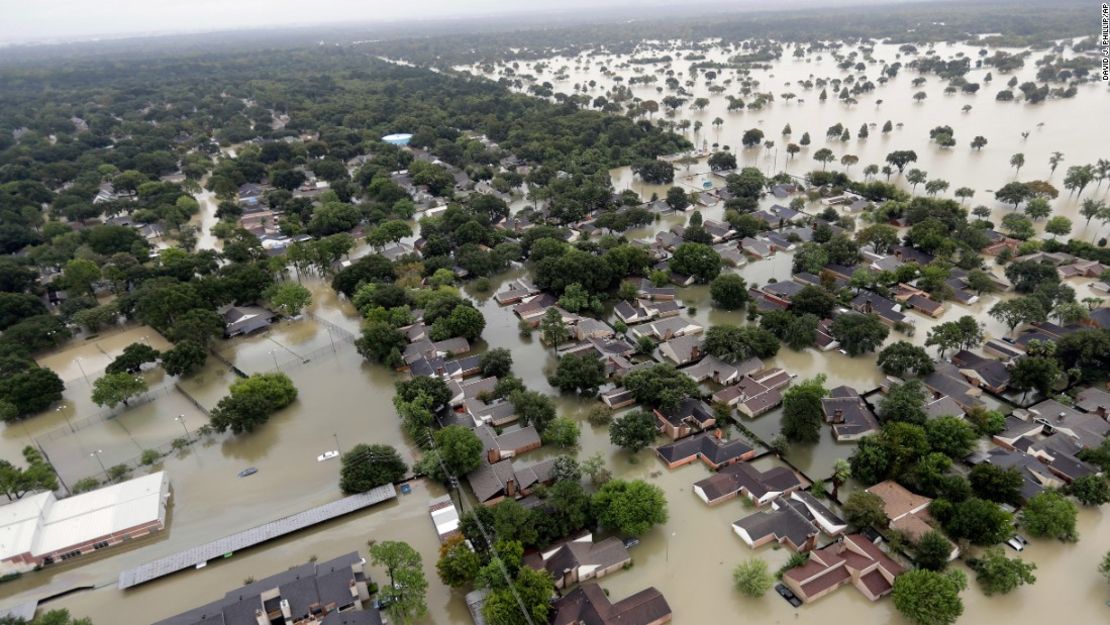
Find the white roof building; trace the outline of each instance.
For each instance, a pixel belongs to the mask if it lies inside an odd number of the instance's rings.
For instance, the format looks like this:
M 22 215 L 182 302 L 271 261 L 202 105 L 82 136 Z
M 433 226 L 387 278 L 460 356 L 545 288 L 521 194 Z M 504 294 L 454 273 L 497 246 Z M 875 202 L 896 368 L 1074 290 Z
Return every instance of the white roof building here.
M 67 559 L 164 529 L 167 502 L 170 495 L 168 478 L 164 472 L 158 472 L 121 483 L 59 500 L 52 492 L 39 493 L 0 507 L 0 571 L 22 570 Z

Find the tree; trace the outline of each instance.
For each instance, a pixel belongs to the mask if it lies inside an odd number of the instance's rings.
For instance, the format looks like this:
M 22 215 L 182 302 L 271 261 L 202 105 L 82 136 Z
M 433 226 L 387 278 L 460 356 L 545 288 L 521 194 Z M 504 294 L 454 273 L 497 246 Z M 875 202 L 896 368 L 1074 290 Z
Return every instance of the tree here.
M 1054 490 L 1045 490 L 1028 499 L 1021 515 L 1022 523 L 1029 533 L 1039 537 L 1051 537 L 1062 541 L 1071 542 L 1078 540 L 1078 535 L 1076 530 L 1077 506 L 1060 493 Z
M 728 310 L 742 309 L 748 300 L 747 283 L 739 274 L 727 273 L 715 277 L 710 284 L 710 295 L 715 304 L 721 308 Z
M 672 186 L 668 189 L 665 200 L 672 210 L 678 211 L 682 211 L 690 206 L 690 201 L 688 196 L 685 191 L 679 187 Z
M 1004 510 L 997 503 L 973 497 L 957 503 L 951 503 L 944 499 L 937 499 L 930 506 L 930 512 L 941 522 L 948 533 L 954 537 L 968 539 L 972 544 L 984 546 L 997 544 L 1007 539 L 1013 531 L 1013 522 L 1012 515 Z
M 1021 167 L 1025 164 L 1025 159 L 1024 154 L 1020 153 L 1016 153 L 1011 156 L 1009 162 L 1010 166 L 1015 168 L 1015 173 L 1019 173 Z
M 871 527 L 883 527 L 888 523 L 882 498 L 866 491 L 857 491 L 852 493 L 844 503 L 843 508 L 846 520 L 853 526 L 859 529 Z
M 478 468 L 481 464 L 485 446 L 472 429 L 457 425 L 450 425 L 434 432 L 434 448 L 425 455 L 420 464 L 420 468 L 439 481 L 446 482 L 452 477 L 463 476 Z
M 891 249 L 899 243 L 899 238 L 897 229 L 887 224 L 873 224 L 857 232 L 856 239 L 860 244 L 870 244 L 876 254 L 885 254 L 889 253 Z
M 805 285 L 791 300 L 791 310 L 797 314 L 811 314 L 821 319 L 827 319 L 838 304 L 835 296 L 828 291 L 820 287 L 812 285 Z
M 454 307 L 448 315 L 435 320 L 431 327 L 430 338 L 434 341 L 444 340 L 448 338 L 461 337 L 473 342 L 480 338 L 486 323 L 484 315 L 470 304 L 461 304 Z
M 406 344 L 405 336 L 396 328 L 388 322 L 382 321 L 372 321 L 364 325 L 361 337 L 355 341 L 356 349 L 365 359 L 393 366 L 399 366 L 404 363 L 401 360 L 400 351 Z
M 746 148 L 749 148 L 757 146 L 763 141 L 764 133 L 759 128 L 752 128 L 745 131 L 742 136 L 741 141 L 742 145 Z
M 960 417 L 948 415 L 944 415 L 927 421 L 924 425 L 930 449 L 935 452 L 942 453 L 953 459 L 960 459 L 966 457 L 972 450 L 978 438 L 978 434 L 972 425 Z
M 748 326 L 740 327 L 725 325 L 713 326 L 706 334 L 704 342 L 704 350 L 708 353 L 727 362 L 736 363 L 753 357 L 768 358 L 774 356 L 779 348 L 778 340 L 771 332 L 756 326 Z
M 1035 563 L 1027 563 L 1019 558 L 1010 559 L 1006 557 L 1001 547 L 992 547 L 985 550 L 981 556 L 968 563 L 976 574 L 976 579 L 986 595 L 1007 594 L 1022 585 L 1035 583 L 1036 578 L 1033 574 L 1037 567 Z
M 1032 221 L 1024 215 L 1016 213 L 1011 213 L 1003 216 L 1001 223 L 1003 229 L 1012 237 L 1021 240 L 1028 240 L 1034 236 L 1035 230 Z
M 77 294 L 86 294 L 92 292 L 94 283 L 100 279 L 101 275 L 100 267 L 93 261 L 81 258 L 67 261 L 63 274 L 63 281 L 67 288 Z
M 971 142 L 971 147 L 977 150 L 981 150 L 988 143 L 986 138 L 982 136 L 975 136 Z
M 998 201 L 1013 205 L 1016 210 L 1019 205 L 1032 197 L 1032 193 L 1026 184 L 1018 182 L 1010 182 L 995 191 L 995 196 Z
M 379 589 L 379 596 L 387 606 L 386 610 L 393 621 L 405 625 L 421 618 L 427 613 L 426 598 L 427 583 L 422 568 L 420 554 L 406 543 L 398 541 L 382 541 L 372 545 L 369 550 L 372 563 L 378 566 L 384 566 L 388 572 L 390 584 Z
M 915 168 L 906 173 L 906 181 L 911 184 L 911 190 L 915 190 L 916 186 L 919 184 L 925 183 L 927 179 L 927 174 L 925 171 Z
M 1064 186 L 1070 193 L 1074 193 L 1079 197 L 1087 185 L 1094 180 L 1095 176 L 1094 171 L 1091 165 L 1084 165 L 1069 167 L 1065 176 L 1064 182 Z
M 236 381 L 230 386 L 229 394 L 221 399 L 211 413 L 211 422 L 214 429 L 220 433 L 230 429 L 234 434 L 248 433 L 267 421 L 272 413 L 293 403 L 298 395 L 297 390 L 290 379 L 284 373 L 261 373 Z
M 633 171 L 649 184 L 669 184 L 673 182 L 674 176 L 674 167 L 668 162 L 656 159 L 639 163 L 633 167 Z
M 168 338 L 177 343 L 190 340 L 202 346 L 207 346 L 212 339 L 222 335 L 224 328 L 223 319 L 214 311 L 206 309 L 193 309 L 185 312 L 175 318 L 172 326 L 169 330 Z
M 877 316 L 870 314 L 846 313 L 836 317 L 830 326 L 830 331 L 850 356 L 856 356 L 873 351 L 889 336 L 889 330 Z
M 1017 360 L 1010 368 L 1009 386 L 1014 390 L 1023 392 L 1023 397 L 1031 390 L 1036 390 L 1044 395 L 1050 393 L 1061 378 L 1062 372 L 1057 361 L 1053 358 L 1041 356 L 1028 355 Z
M 340 489 L 346 494 L 363 493 L 381 485 L 394 483 L 402 479 L 408 471 L 408 467 L 393 446 L 378 444 L 374 445 L 358 444 L 342 455 L 340 475 Z
M 593 496 L 592 501 L 599 523 L 603 526 L 629 536 L 639 536 L 647 532 L 653 525 L 664 523 L 668 520 L 667 503 L 663 491 L 658 487 L 640 480 L 609 480 Z
M 0 625 L 93 625 L 92 621 L 88 618 L 81 618 L 79 619 L 71 617 L 68 610 L 62 609 L 48 611 L 42 614 L 30 621 L 26 621 L 18 617 L 0 617 Z
M 708 165 L 712 171 L 719 171 L 736 169 L 737 163 L 735 155 L 729 152 L 715 152 L 708 158 Z
M 569 330 L 564 323 L 562 313 L 557 309 L 553 307 L 546 311 L 540 321 L 541 339 L 545 344 L 556 347 L 570 339 L 571 335 Z
M 580 435 L 580 429 L 577 421 L 568 417 L 557 417 L 548 424 L 543 433 L 543 443 L 565 448 L 570 448 L 576 446 Z
M 604 364 L 592 352 L 584 354 L 567 354 L 559 359 L 556 371 L 550 381 L 552 385 L 563 391 L 576 392 L 583 395 L 594 395 L 599 387 L 605 383 L 606 377 Z
M 28 293 L 16 293 L 0 292 L 0 332 L 25 319 L 49 313 L 40 298 Z
M 1098 568 L 1099 572 L 1110 581 L 1110 550 L 1104 556 Z
M 510 393 L 509 399 L 515 407 L 517 415 L 523 425 L 534 425 L 540 435 L 544 433 L 548 424 L 557 417 L 555 407 L 551 399 L 545 395 L 533 391 L 520 390 Z
M 913 96 L 914 102 L 920 102 L 927 98 L 927 93 L 924 91 L 917 91 Z
M 885 161 L 898 169 L 899 173 L 902 173 L 907 165 L 912 162 L 917 162 L 917 157 L 916 152 L 912 150 L 897 150 L 887 154 Z M 884 133 L 890 132 L 884 124 Z
M 634 411 L 618 418 L 613 421 L 609 429 L 610 442 L 627 450 L 634 454 L 653 443 L 658 433 L 656 418 L 652 413 L 641 411 Z
M 926 414 L 924 408 L 926 400 L 926 391 L 924 385 L 918 380 L 909 380 L 900 384 L 892 385 L 879 404 L 879 412 L 885 421 L 893 421 L 923 425 L 926 420 Z
M 1072 226 L 1071 220 L 1063 216 L 1055 216 L 1048 220 L 1045 225 L 1045 231 L 1051 235 L 1052 233 L 1054 240 L 1056 236 L 1065 236 L 1071 232 Z
M 831 150 L 827 148 L 820 148 L 814 152 L 813 156 L 814 160 L 822 163 L 822 170 L 825 170 L 828 163 L 835 160 L 835 156 Z
M 18 500 L 28 493 L 38 491 L 52 491 L 58 488 L 55 471 L 38 450 L 31 446 L 27 446 L 21 451 L 26 463 L 26 468 L 17 467 L 6 460 L 0 460 L 0 492 L 6 496 L 9 501 Z
M 749 597 L 754 598 L 762 597 L 771 587 L 774 583 L 774 578 L 769 571 L 767 563 L 759 558 L 743 561 L 733 569 L 733 583 L 736 590 Z
M 7 371 L 0 378 L 0 418 L 8 422 L 20 419 L 32 414 L 43 411 L 55 402 L 61 400 L 64 384 L 54 371 L 48 368 L 36 366 L 32 363 L 28 363 L 19 371 Z
M 168 375 L 179 376 L 185 376 L 197 372 L 207 361 L 207 352 L 202 346 L 191 340 L 184 340 L 162 354 L 162 367 Z
M 707 283 L 717 277 L 721 269 L 721 260 L 719 254 L 709 246 L 701 243 L 682 243 L 675 251 L 669 262 L 671 269 L 678 274 L 692 276 L 700 283 Z
M 1051 214 L 1051 208 L 1046 198 L 1037 196 L 1028 201 L 1023 212 L 1033 220 L 1036 221 L 1044 218 Z
M 929 530 L 914 544 L 914 561 L 921 568 L 933 571 L 941 571 L 947 566 L 952 550 L 952 545 L 938 530 Z
M 1072 495 L 1082 504 L 1088 506 L 1098 506 L 1110 502 L 1110 483 L 1105 476 L 1096 474 L 1077 477 L 1067 488 L 1068 494 Z
M 893 590 L 893 601 L 900 614 L 916 625 L 950 625 L 956 622 L 963 612 L 963 603 L 958 594 L 967 586 L 966 577 L 962 572 L 954 570 L 943 573 L 922 569 L 908 571 L 895 578 Z
M 792 263 L 792 268 L 794 273 L 805 272 L 817 274 L 821 272 L 823 268 L 829 261 L 829 254 L 825 247 L 815 242 L 806 242 L 796 250 Z M 804 288 L 813 288 L 824 291 L 819 287 L 812 287 L 812 285 L 808 285 Z
M 511 353 L 508 349 L 502 348 L 494 348 L 481 355 L 479 359 L 479 368 L 482 376 L 487 377 L 503 377 L 507 375 L 511 372 L 512 364 L 512 358 Z
M 823 421 L 823 413 L 821 400 L 828 392 L 824 386 L 825 376 L 820 374 L 814 378 L 791 386 L 783 395 L 783 405 L 782 432 L 788 441 L 814 443 L 820 440 L 820 431 Z
M 657 364 L 641 369 L 637 369 L 626 375 L 622 381 L 623 386 L 632 392 L 637 402 L 650 407 L 658 407 L 662 409 L 674 408 L 684 398 L 699 395 L 698 386 L 691 378 L 671 365 L 665 364 Z
M 290 282 L 280 282 L 274 284 L 265 291 L 265 296 L 271 307 L 277 312 L 284 316 L 291 317 L 296 316 L 311 303 L 311 292 L 305 287 L 299 284 Z
M 925 350 L 906 341 L 897 341 L 887 346 L 880 351 L 875 361 L 885 374 L 901 377 L 906 375 L 921 376 L 927 375 L 934 370 L 934 362 Z
M 106 367 L 105 372 L 110 374 L 121 373 L 137 374 L 143 364 L 157 361 L 162 354 L 145 343 L 131 343 Z
M 441 546 L 439 551 L 440 555 L 436 565 L 437 572 L 443 583 L 453 588 L 458 588 L 471 585 L 476 578 L 481 567 L 481 559 L 469 545 L 461 534 L 456 534 L 447 538 Z
M 1018 506 L 1021 499 L 1021 493 L 1024 479 L 1019 471 L 1013 468 L 1004 468 L 986 463 L 980 463 L 974 467 L 969 474 L 969 481 L 973 492 L 977 497 L 998 503 Z
M 99 406 L 106 406 L 113 408 L 121 403 L 128 406 L 128 401 L 135 396 L 147 391 L 148 387 L 144 377 L 128 373 L 109 373 L 96 380 L 93 385 L 92 400 Z
M 1012 334 L 1016 327 L 1020 324 L 1046 320 L 1047 314 L 1039 300 L 1032 297 L 1018 297 L 1008 300 L 1004 300 L 997 303 L 990 309 L 988 314 L 1004 324 Z

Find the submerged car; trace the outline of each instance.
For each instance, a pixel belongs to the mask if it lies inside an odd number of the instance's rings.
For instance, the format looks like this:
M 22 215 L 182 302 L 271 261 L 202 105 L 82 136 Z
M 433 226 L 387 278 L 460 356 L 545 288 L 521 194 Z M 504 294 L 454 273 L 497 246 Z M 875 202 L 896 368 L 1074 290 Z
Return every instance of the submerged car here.
M 254 467 L 250 467 L 243 470 L 238 473 L 238 477 L 242 478 L 250 476 L 258 472 L 258 469 Z
M 324 452 L 317 457 L 317 461 L 321 462 L 335 458 L 339 456 L 339 451 L 335 450 L 330 450 Z

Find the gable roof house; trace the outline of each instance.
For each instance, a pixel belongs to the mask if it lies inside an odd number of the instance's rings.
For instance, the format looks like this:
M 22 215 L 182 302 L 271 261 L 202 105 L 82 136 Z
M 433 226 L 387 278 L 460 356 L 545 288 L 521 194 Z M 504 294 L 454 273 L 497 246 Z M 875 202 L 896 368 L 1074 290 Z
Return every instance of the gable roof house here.
M 875 601 L 892 591 L 894 581 L 905 569 L 859 533 L 845 536 L 842 540 L 812 552 L 807 562 L 784 572 L 782 580 L 803 602 L 810 603 L 832 592 L 844 584 L 851 583 L 869 600 Z
M 1014 469 L 1022 476 L 1021 496 L 1022 500 L 1027 500 L 1047 488 L 1061 488 L 1066 484 L 1054 475 L 1042 462 L 1027 454 L 1000 447 L 996 447 L 985 453 L 974 454 L 970 461 L 973 465 L 985 462 L 1003 469 Z
M 878 420 L 856 390 L 846 386 L 840 386 L 831 390 L 829 396 L 821 399 L 822 409 L 826 423 L 832 424 L 834 438 L 838 441 L 854 441 L 868 435 L 876 433 L 879 429 Z
M 234 306 L 229 308 L 223 313 L 224 327 L 224 335 L 228 338 L 248 334 L 268 328 L 279 315 L 262 307 L 256 306 L 246 306 L 238 307 Z
M 759 511 L 733 523 L 733 531 L 750 547 L 754 549 L 773 541 L 783 544 L 798 552 L 808 551 L 815 548 L 818 535 L 823 531 L 833 536 L 840 534 L 847 528 L 847 524 L 807 491 L 794 491 L 787 497 L 780 497 L 771 502 L 771 511 Z
M 651 281 L 646 278 L 642 278 L 637 285 L 637 297 L 653 301 L 668 300 L 672 300 L 676 298 L 677 294 L 677 289 L 673 287 L 656 287 Z
M 716 419 L 710 407 L 701 400 L 688 397 L 682 400 L 673 408 L 653 410 L 661 431 L 673 440 L 679 439 L 695 433 L 704 431 L 716 425 Z
M 728 363 L 712 355 L 708 355 L 699 362 L 682 370 L 685 374 L 697 382 L 701 382 L 708 379 L 720 385 L 728 385 L 736 382 L 743 376 L 759 371 L 763 369 L 763 361 L 758 358 L 754 357 L 735 364 Z
M 677 337 L 700 334 L 705 329 L 692 319 L 677 316 L 673 316 L 637 326 L 630 329 L 631 336 L 638 338 L 649 337 L 659 341 L 668 341 Z
M 463 406 L 466 401 L 470 399 L 476 399 L 484 393 L 492 393 L 496 387 L 498 379 L 492 376 L 470 381 L 454 380 L 447 381 L 447 385 L 452 394 L 448 404 L 454 407 L 458 407 Z
M 968 383 L 956 367 L 946 362 L 937 362 L 934 372 L 924 377 L 922 381 L 926 388 L 933 393 L 933 399 L 939 399 L 943 397 L 949 397 L 965 412 L 983 404 L 979 398 L 982 393 L 980 389 Z
M 983 357 L 966 350 L 961 350 L 951 357 L 951 361 L 958 369 L 960 374 L 973 385 L 986 389 L 995 394 L 1000 394 L 1006 390 L 1010 379 L 1010 371 L 1001 361 Z
M 755 457 L 757 451 L 741 440 L 722 441 L 720 429 L 687 437 L 656 448 L 656 453 L 671 470 L 699 459 L 711 469 L 715 470 L 736 462 L 749 460 Z
M 932 519 L 927 509 L 932 499 L 911 492 L 892 480 L 887 480 L 867 488 L 866 492 L 876 495 L 883 500 L 884 510 L 889 522 L 889 527 L 905 534 L 911 542 L 916 543 L 921 537 L 932 529 Z M 953 545 L 949 560 L 955 558 L 959 552 L 957 546 Z
M 697 482 L 693 485 L 693 492 L 708 505 L 716 505 L 742 494 L 760 506 L 765 505 L 776 498 L 800 489 L 805 485 L 800 477 L 788 467 L 778 466 L 762 471 L 745 462 L 728 465 L 709 477 Z
M 1083 413 L 1062 404 L 1055 400 L 1049 399 L 1028 408 L 1034 422 L 1044 425 L 1044 433 L 1068 436 L 1081 448 L 1097 448 L 1110 434 L 1110 423 L 1097 414 Z
M 510 282 L 505 289 L 495 294 L 494 298 L 497 303 L 502 306 L 519 303 L 524 299 L 540 292 L 529 281 L 522 279 L 518 279 Z
M 740 242 L 740 249 L 746 254 L 761 259 L 771 256 L 774 252 L 770 245 L 764 240 L 751 237 L 745 237 Z
M 860 313 L 877 315 L 884 324 L 891 326 L 905 321 L 905 316 L 901 311 L 901 306 L 896 302 L 871 291 L 861 290 L 853 299 L 850 305 L 852 309 Z
M 690 364 L 699 360 L 705 355 L 702 349 L 702 338 L 697 335 L 684 335 L 669 340 L 659 345 L 658 349 L 661 356 L 669 360 L 678 366 Z
M 1087 413 L 1095 414 L 1105 419 L 1110 418 L 1110 394 L 1104 390 L 1096 387 L 1091 387 L 1081 390 L 1076 397 L 1075 407 Z
M 791 375 L 781 368 L 770 368 L 744 375 L 734 384 L 714 393 L 713 400 L 736 408 L 738 412 L 752 419 L 769 411 L 782 402 L 782 389 L 790 385 Z
M 622 540 L 617 537 L 610 537 L 595 543 L 592 534 L 588 532 L 581 536 L 553 545 L 544 551 L 529 554 L 524 557 L 524 564 L 536 570 L 546 570 L 552 577 L 556 588 L 563 589 L 574 584 L 606 576 L 631 564 L 631 558 Z
M 611 601 L 606 593 L 595 582 L 586 582 L 554 601 L 551 620 L 551 625 L 662 625 L 670 621 L 672 617 L 671 609 L 662 594 L 654 588 L 650 587 L 615 603 Z
M 532 425 L 525 426 L 498 434 L 492 427 L 484 424 L 476 427 L 475 432 L 482 443 L 487 461 L 492 464 L 506 458 L 512 458 L 542 446 L 542 442 L 536 428 Z
M 558 298 L 548 292 L 543 292 L 531 297 L 521 303 L 516 304 L 513 308 L 513 312 L 523 321 L 529 322 L 534 326 L 538 326 L 540 320 L 549 308 L 557 304 Z
M 921 313 L 933 318 L 938 318 L 942 316 L 945 310 L 943 302 L 932 299 L 927 293 L 904 283 L 899 283 L 894 290 L 894 298 L 907 308 Z
M 468 482 L 477 500 L 483 505 L 491 506 L 507 498 L 519 499 L 528 496 L 540 484 L 548 484 L 553 481 L 552 470 L 555 459 L 550 459 L 531 465 L 524 465 L 518 461 L 503 459 L 491 464 L 484 457 L 482 464 L 466 476 Z

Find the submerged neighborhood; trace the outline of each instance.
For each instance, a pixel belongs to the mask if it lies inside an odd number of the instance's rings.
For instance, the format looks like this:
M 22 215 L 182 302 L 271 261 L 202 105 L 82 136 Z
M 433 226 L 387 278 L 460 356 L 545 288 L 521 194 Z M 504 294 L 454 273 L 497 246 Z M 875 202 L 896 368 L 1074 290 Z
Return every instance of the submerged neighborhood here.
M 172 45 L 151 56 L 135 41 L 79 59 L 61 48 L 0 64 L 0 366 L 0 624 L 357 625 L 472 622 L 476 625 L 653 625 L 731 620 L 931 624 L 1058 619 L 1062 604 L 1083 624 L 1107 618 L 1110 559 L 1110 253 L 1106 252 L 1110 166 L 1090 130 L 1108 95 L 1081 3 L 996 3 L 845 9 L 821 25 L 802 25 L 794 12 L 726 13 L 679 22 L 648 16 L 631 24 L 481 27 L 410 37 L 329 33 L 279 44 L 268 35 L 195 56 Z M 1003 130 L 989 116 L 1016 120 Z

